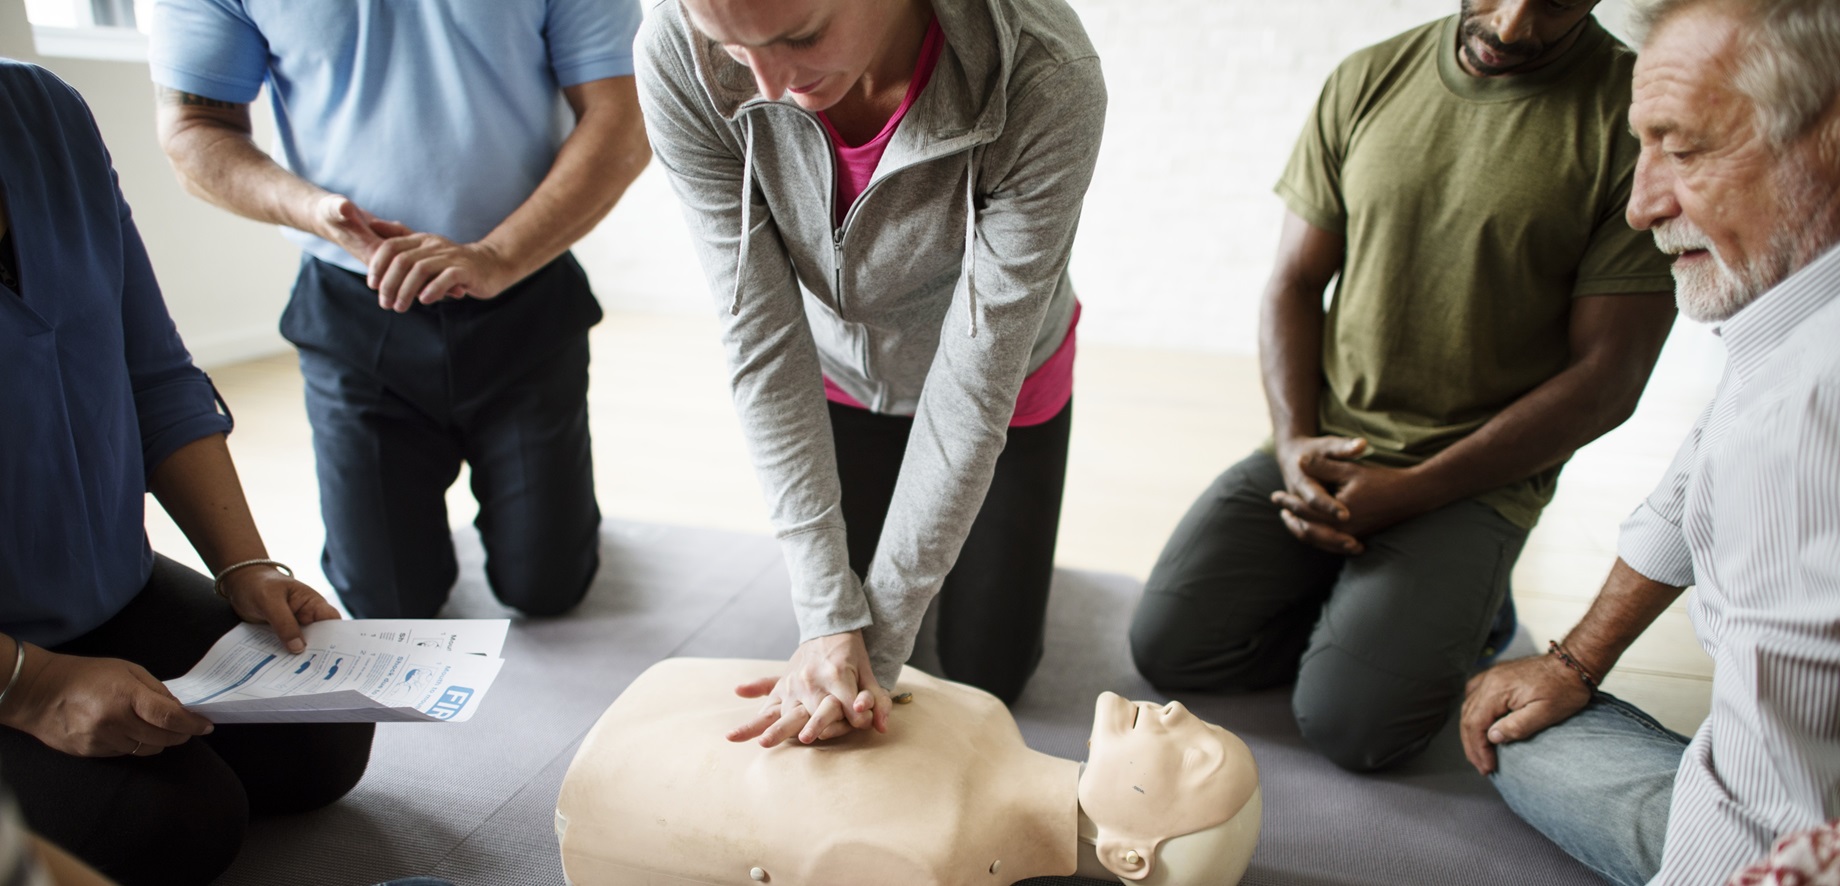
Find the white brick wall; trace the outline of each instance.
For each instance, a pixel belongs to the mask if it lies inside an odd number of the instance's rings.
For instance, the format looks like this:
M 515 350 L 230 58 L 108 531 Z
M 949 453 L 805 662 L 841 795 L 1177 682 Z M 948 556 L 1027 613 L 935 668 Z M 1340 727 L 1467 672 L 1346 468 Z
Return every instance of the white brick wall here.
M 1328 73 L 1349 52 L 1458 9 L 1458 0 L 1072 0 L 1104 60 L 1110 100 L 1105 143 L 1088 198 L 1072 269 L 1086 310 L 1080 335 L 1093 342 L 1243 353 L 1254 351 L 1257 302 L 1275 247 L 1282 206 L 1270 190 Z M 577 249 L 605 303 L 618 309 L 673 312 L 713 310 L 670 190 L 654 167 L 639 180 L 612 216 Z M 1620 32 L 1623 0 L 1611 0 L 1598 10 L 1599 19 Z

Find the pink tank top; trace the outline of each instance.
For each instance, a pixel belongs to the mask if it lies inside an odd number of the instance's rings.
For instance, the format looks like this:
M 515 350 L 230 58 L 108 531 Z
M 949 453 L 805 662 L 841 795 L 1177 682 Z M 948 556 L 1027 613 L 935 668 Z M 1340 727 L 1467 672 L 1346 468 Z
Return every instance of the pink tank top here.
M 849 146 L 822 111 L 818 115 L 831 137 L 837 160 L 837 197 L 834 222 L 840 226 L 850 208 L 870 181 L 898 125 L 930 80 L 944 44 L 942 32 L 935 18 L 925 34 L 915 71 L 903 100 L 889 120 L 875 136 L 860 146 Z M 1077 302 L 1067 332 L 1062 343 L 1043 365 L 1027 376 L 1020 390 L 1010 426 L 1021 427 L 1042 424 L 1059 414 L 1072 396 L 1072 369 L 1075 351 L 1075 332 L 1081 311 Z M 824 382 L 827 400 L 855 408 L 867 408 L 825 377 Z

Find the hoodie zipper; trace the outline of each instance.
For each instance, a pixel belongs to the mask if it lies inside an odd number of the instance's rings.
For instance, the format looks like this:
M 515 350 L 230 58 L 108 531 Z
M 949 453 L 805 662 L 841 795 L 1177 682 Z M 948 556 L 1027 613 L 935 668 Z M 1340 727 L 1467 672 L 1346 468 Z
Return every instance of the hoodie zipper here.
M 886 181 L 899 173 L 923 164 L 947 158 L 972 149 L 976 145 L 968 145 L 958 150 L 926 157 L 904 165 L 870 182 L 852 204 L 841 223 L 832 226 L 834 298 L 839 315 L 843 313 L 844 304 L 841 272 L 842 268 L 844 243 L 848 230 L 866 198 Z M 839 177 L 838 161 L 829 134 L 815 114 L 783 103 L 755 100 L 754 108 L 778 108 L 798 116 L 815 129 L 829 159 L 831 176 L 826 197 L 826 220 L 835 218 L 837 181 Z
M 976 146 L 968 146 L 962 149 L 923 158 L 898 167 L 877 178 L 873 178 L 856 198 L 840 223 L 832 226 L 833 276 L 833 302 L 839 320 L 847 323 L 845 291 L 842 274 L 845 242 L 848 230 L 867 197 L 889 179 L 911 168 L 950 157 Z M 814 128 L 829 160 L 831 174 L 826 195 L 826 222 L 836 217 L 837 186 L 840 175 L 835 148 L 822 122 L 813 113 L 777 102 L 763 102 L 759 107 L 776 107 L 798 115 Z M 867 351 L 866 340 L 858 340 L 857 359 L 866 376 L 873 376 Z

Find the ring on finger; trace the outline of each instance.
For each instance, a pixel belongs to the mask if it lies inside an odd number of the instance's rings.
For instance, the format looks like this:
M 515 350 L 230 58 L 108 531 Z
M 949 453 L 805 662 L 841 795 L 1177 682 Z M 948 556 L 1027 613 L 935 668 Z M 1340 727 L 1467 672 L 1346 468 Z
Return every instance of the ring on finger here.
M 130 756 L 138 756 L 138 753 L 143 746 L 142 742 L 137 741 L 133 750 L 130 751 Z

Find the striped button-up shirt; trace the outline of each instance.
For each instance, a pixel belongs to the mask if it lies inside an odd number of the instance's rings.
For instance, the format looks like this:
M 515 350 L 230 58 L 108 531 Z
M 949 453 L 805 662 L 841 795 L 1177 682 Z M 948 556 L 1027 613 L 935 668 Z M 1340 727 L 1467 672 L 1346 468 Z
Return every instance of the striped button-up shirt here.
M 1618 553 L 1629 566 L 1654 581 L 1695 589 L 1689 609 L 1698 636 L 1715 665 L 1711 714 L 1695 733 L 1678 769 L 1658 884 L 1723 884 L 1733 872 L 1767 854 L 1775 837 L 1840 817 L 1840 249 L 1833 249 L 1757 299 L 1721 326 L 1729 360 L 1716 395 L 1683 445 L 1660 485 L 1623 525 Z

